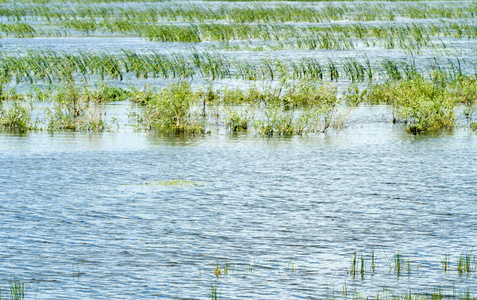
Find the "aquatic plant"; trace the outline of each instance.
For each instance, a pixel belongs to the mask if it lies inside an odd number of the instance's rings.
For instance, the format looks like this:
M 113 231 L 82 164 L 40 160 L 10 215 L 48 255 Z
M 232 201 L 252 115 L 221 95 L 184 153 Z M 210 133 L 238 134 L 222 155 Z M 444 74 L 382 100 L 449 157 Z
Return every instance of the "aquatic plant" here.
M 298 270 L 298 268 L 295 262 L 291 260 L 285 264 L 284 269 L 286 273 L 296 273 Z
M 201 184 L 201 182 L 199 181 L 194 181 L 183 179 L 174 179 L 172 180 L 158 180 L 151 182 L 141 183 L 141 185 L 152 186 L 157 186 L 174 187 L 179 186 L 177 187 L 186 186 L 196 186 Z
M 205 132 L 205 126 L 203 120 L 198 119 L 198 113 L 191 110 L 197 98 L 193 96 L 193 92 L 189 83 L 184 82 L 173 83 L 153 94 L 146 94 L 148 98 L 138 98 L 142 95 L 133 95 L 133 98 L 144 104 L 142 112 L 139 117 L 139 124 L 147 128 L 155 130 L 159 132 L 172 133 L 201 133 Z
M 336 87 L 331 84 L 323 83 L 318 81 L 310 80 L 290 81 L 284 80 L 282 86 L 285 92 L 280 101 L 286 108 L 295 107 L 317 106 L 324 105 L 334 105 L 337 101 L 337 92 Z
M 404 268 L 405 263 L 402 254 L 399 252 L 397 252 L 394 257 L 394 270 L 398 276 L 399 276 Z
M 357 274 L 361 274 L 361 278 L 364 278 L 366 271 L 366 259 L 362 252 L 359 253 L 359 256 L 357 252 L 354 252 L 352 260 L 351 259 L 351 264 L 350 269 L 348 273 L 350 274 L 353 279 L 355 279 Z M 373 262 L 374 260 L 374 251 L 373 253 Z
M 209 295 L 211 300 L 217 300 L 219 299 L 218 295 L 217 284 L 211 284 L 210 293 Z
M 415 19 L 437 19 L 441 18 L 452 19 L 472 18 L 477 9 L 474 3 L 457 3 L 449 2 L 445 4 L 439 3 L 413 3 L 393 2 L 386 5 L 373 1 L 357 2 L 352 5 L 345 3 L 326 3 L 320 6 L 311 6 L 298 0 L 294 3 L 279 3 L 272 6 L 257 2 L 253 4 L 241 3 L 234 5 L 209 5 L 205 3 L 199 5 L 186 2 L 180 5 L 170 5 L 158 8 L 153 5 L 149 5 L 139 8 L 132 6 L 113 6 L 106 10 L 103 6 L 81 5 L 75 5 L 75 14 L 67 15 L 68 4 L 73 3 L 89 4 L 93 3 L 110 2 L 112 0 L 76 0 L 72 2 L 58 1 L 55 5 L 41 6 L 34 4 L 43 2 L 46 0 L 21 0 L 22 5 L 17 5 L 12 8 L 0 10 L 0 16 L 5 16 L 12 20 L 45 19 L 49 21 L 71 19 L 101 19 L 128 20 L 139 22 L 175 21 L 196 22 L 219 20 L 227 20 L 240 23 L 289 22 L 327 22 L 340 20 L 369 21 L 381 20 L 392 21 L 399 17 L 403 17 Z M 125 1 L 134 3 L 138 1 Z
M 371 254 L 371 266 L 372 272 L 376 272 L 377 265 L 377 261 L 376 259 L 374 249 Z
M 25 299 L 26 290 L 25 287 L 23 280 L 18 279 L 14 277 L 14 278 L 8 281 L 9 288 L 11 297 L 12 300 L 21 300 Z
M 92 89 L 88 89 L 88 93 L 90 94 L 91 99 L 97 102 L 103 102 L 122 101 L 127 99 L 131 96 L 128 90 L 109 85 L 102 82 L 96 88 Z
M 16 55 L 0 53 L 0 81 L 4 86 L 13 81 L 17 83 L 24 82 L 35 83 L 41 81 L 48 83 L 56 81 L 89 80 L 93 75 L 103 79 L 107 77 L 122 80 L 125 74 L 133 74 L 138 78 L 147 78 L 151 77 L 192 79 L 199 74 L 205 79 L 240 78 L 246 80 L 278 80 L 290 78 L 297 79 L 323 80 L 327 78 L 331 81 L 346 79 L 357 82 L 372 80 L 382 75 L 390 81 L 423 77 L 427 74 L 418 71 L 414 62 L 407 63 L 400 60 L 385 59 L 372 66 L 366 56 L 362 60 L 354 59 L 338 60 L 326 57 L 326 62 L 314 58 L 294 59 L 273 59 L 269 58 L 253 61 L 229 58 L 220 53 L 209 53 L 205 51 L 194 51 L 189 54 L 172 53 L 167 55 L 154 52 L 142 54 L 131 51 L 124 51 L 120 54 L 95 53 L 83 52 L 76 54 L 69 54 L 53 51 L 30 51 Z M 452 72 L 434 70 L 429 76 L 446 84 L 455 81 L 464 76 L 456 71 Z M 442 63 L 437 60 L 430 67 L 432 71 L 433 66 Z M 467 85 L 472 90 L 473 83 L 469 81 Z
M 80 87 L 73 83 L 65 83 L 57 90 L 55 95 L 51 95 L 52 105 L 45 110 L 46 118 L 48 122 L 47 127 L 49 131 L 64 130 L 104 131 L 107 127 L 103 117 L 102 109 L 100 103 L 103 98 L 98 98 L 92 94 L 87 87 Z
M 253 116 L 245 109 L 241 109 L 243 110 L 230 110 L 226 113 L 225 117 L 225 121 L 224 121 L 227 127 L 231 132 L 235 132 L 246 131 L 248 128 Z
M 215 276 L 218 277 L 223 276 L 228 274 L 228 267 L 229 266 L 225 265 L 222 267 L 221 267 L 217 264 L 213 271 Z
M 449 270 L 449 254 L 445 253 L 447 254 L 444 254 L 441 260 L 442 268 L 443 271 L 446 272 Z
M 475 270 L 476 262 L 476 256 L 472 252 L 468 253 L 462 252 L 459 256 L 457 262 L 457 270 L 460 275 L 467 274 Z
M 397 82 L 392 89 L 393 104 L 396 111 L 396 120 L 401 121 L 406 123 L 408 127 L 408 131 L 415 134 L 427 131 L 433 131 L 444 128 L 454 128 L 454 113 L 455 99 L 451 97 L 445 88 L 438 87 L 422 79 L 414 79 Z
M 82 273 L 81 273 L 79 264 L 75 265 L 77 266 L 73 266 L 73 277 L 78 278 L 80 277 Z
M 32 120 L 31 112 L 32 110 L 32 105 L 24 104 L 16 101 L 7 106 L 1 104 L 0 111 L 0 126 L 7 130 L 22 133 L 36 128 L 35 124 Z
M 254 127 L 260 135 L 269 136 L 286 136 L 293 135 L 294 131 L 293 120 L 293 112 L 284 110 L 283 106 L 275 105 L 269 105 L 264 111 L 264 120 L 256 120 L 254 123 Z

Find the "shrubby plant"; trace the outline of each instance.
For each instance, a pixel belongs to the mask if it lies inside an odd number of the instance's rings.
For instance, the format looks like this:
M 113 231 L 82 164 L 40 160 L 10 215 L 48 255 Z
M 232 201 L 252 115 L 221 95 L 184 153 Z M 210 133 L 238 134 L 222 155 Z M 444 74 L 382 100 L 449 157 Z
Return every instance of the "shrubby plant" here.
M 52 131 L 61 130 L 71 130 L 102 131 L 106 129 L 106 124 L 103 118 L 103 113 L 101 103 L 105 98 L 101 90 L 97 91 L 92 91 L 87 87 L 79 87 L 72 83 L 66 83 L 60 87 L 54 95 L 51 95 L 52 106 L 46 109 L 47 128 Z
M 7 106 L 0 103 L 1 107 L 0 108 L 0 124 L 3 128 L 11 131 L 20 132 L 25 132 L 29 130 L 35 129 L 35 124 L 32 120 L 31 113 L 32 109 L 31 105 L 26 104 L 18 102 L 14 102 Z
M 199 114 L 193 110 L 194 105 L 198 103 L 199 96 L 192 91 L 190 84 L 186 82 L 173 83 L 167 87 L 160 90 L 156 93 L 146 91 L 133 93 L 132 98 L 136 101 L 143 104 L 143 109 L 138 118 L 139 122 L 143 127 L 155 130 L 159 132 L 172 133 L 201 133 L 205 132 L 205 123 L 199 118 Z

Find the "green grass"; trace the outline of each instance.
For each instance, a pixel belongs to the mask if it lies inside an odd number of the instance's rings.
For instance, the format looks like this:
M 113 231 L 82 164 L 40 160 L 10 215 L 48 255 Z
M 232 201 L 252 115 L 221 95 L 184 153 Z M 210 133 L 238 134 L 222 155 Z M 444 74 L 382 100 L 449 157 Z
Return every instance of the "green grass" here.
M 141 113 L 138 117 L 140 127 L 151 129 L 159 132 L 180 134 L 187 133 L 192 134 L 205 132 L 205 125 L 198 112 L 193 112 L 194 94 L 189 83 L 184 82 L 174 83 L 154 94 L 138 94 L 135 99 L 139 102 L 143 104 L 143 109 Z M 136 98 L 141 95 L 146 95 L 148 97 Z
M 192 181 L 184 179 L 175 179 L 171 180 L 159 180 L 151 182 L 149 182 L 141 184 L 141 185 L 152 186 L 176 187 L 195 186 L 197 186 L 203 183 L 199 181 Z
M 14 278 L 8 281 L 9 288 L 11 299 L 12 300 L 21 300 L 25 299 L 26 291 L 25 285 L 23 281 L 14 277 Z
M 188 54 L 161 54 L 153 52 L 141 54 L 132 51 L 128 51 L 115 55 L 104 53 L 81 52 L 77 54 L 69 54 L 52 51 L 30 51 L 17 54 L 8 54 L 0 53 L 0 81 L 4 86 L 11 83 L 50 83 L 58 81 L 89 80 L 96 78 L 102 79 L 107 78 L 122 80 L 126 74 L 131 74 L 138 78 L 172 78 L 191 79 L 198 77 L 210 80 L 225 79 L 260 80 L 277 80 L 289 78 L 300 79 L 339 81 L 348 80 L 354 82 L 374 81 L 382 78 L 392 81 L 422 77 L 430 78 L 439 75 L 445 84 L 463 77 L 463 64 L 469 67 L 471 62 L 462 62 L 459 58 L 443 60 L 436 57 L 418 70 L 414 60 L 409 61 L 384 59 L 371 64 L 366 56 L 360 59 L 354 58 L 339 59 L 325 58 L 320 59 L 312 58 L 305 58 L 296 60 L 288 59 L 265 58 L 255 61 L 230 58 L 220 53 L 210 53 L 206 51 L 194 51 Z M 465 89 L 473 89 L 471 85 Z
M 31 112 L 33 107 L 27 103 L 14 102 L 7 105 L 0 103 L 0 127 L 7 131 L 23 133 L 32 130 L 36 129 L 36 125 L 32 118 Z
M 88 21 L 113 19 L 140 22 L 175 21 L 198 22 L 222 20 L 239 23 L 292 22 L 326 22 L 342 20 L 363 21 L 372 21 L 376 20 L 393 21 L 398 17 L 404 17 L 414 19 L 434 19 L 439 18 L 454 19 L 473 18 L 477 9 L 475 3 L 468 3 L 448 1 L 444 3 L 407 3 L 392 1 L 385 4 L 368 1 L 353 3 L 325 3 L 315 6 L 304 3 L 282 3 L 272 6 L 257 2 L 251 4 L 247 3 L 234 5 L 213 5 L 206 3 L 199 5 L 186 2 L 173 5 L 168 4 L 161 8 L 146 4 L 139 8 L 128 5 L 122 7 L 118 6 L 111 6 L 110 8 L 76 5 L 73 15 L 69 10 L 69 6 L 57 1 L 56 5 L 48 6 L 30 5 L 26 4 L 0 9 L 0 15 L 16 21 L 38 19 L 51 21 L 60 20 L 72 20 L 83 19 Z M 95 0 L 79 0 L 87 2 Z
M 410 53 L 418 53 L 425 49 L 437 49 L 447 46 L 440 40 L 444 37 L 474 39 L 477 35 L 477 28 L 475 24 L 462 21 L 455 21 L 450 23 L 422 24 L 412 24 L 369 25 L 357 24 L 318 26 L 312 25 L 304 26 L 298 26 L 270 23 L 251 24 L 233 23 L 220 24 L 210 23 L 191 23 L 182 25 L 166 24 L 153 24 L 148 21 L 137 21 L 118 18 L 120 19 L 90 20 L 78 19 L 33 26 L 21 22 L 10 24 L 0 24 L 0 31 L 6 36 L 24 37 L 45 36 L 64 36 L 80 34 L 91 36 L 102 34 L 118 34 L 143 37 L 152 41 L 165 42 L 178 42 L 195 43 L 207 41 L 224 42 L 224 44 L 210 46 L 214 48 L 232 50 L 264 51 L 290 49 L 312 49 L 347 50 L 356 48 L 359 43 L 363 43 L 368 47 L 378 47 L 388 49 L 404 49 Z M 257 45 L 249 45 L 250 40 L 267 42 Z M 247 42 L 231 45 L 227 42 L 239 40 Z
M 476 256 L 472 252 L 468 253 L 462 252 L 459 256 L 457 262 L 457 270 L 460 275 L 468 274 L 476 270 Z
M 0 124 L 4 130 L 19 132 L 45 129 L 51 131 L 63 130 L 100 132 L 109 129 L 114 120 L 107 120 L 104 114 L 104 103 L 113 101 L 128 100 L 139 104 L 139 110 L 130 115 L 136 119 L 136 128 L 171 134 L 195 134 L 209 132 L 212 126 L 224 126 L 232 133 L 240 131 L 250 131 L 263 136 L 280 136 L 301 135 L 343 128 L 348 115 L 359 103 L 389 104 L 393 123 L 403 123 L 411 134 L 420 134 L 454 128 L 458 104 L 463 106 L 462 115 L 466 120 L 466 126 L 473 127 L 473 108 L 477 92 L 477 79 L 473 76 L 463 76 L 453 79 L 451 74 L 433 72 L 431 79 L 420 76 L 391 80 L 381 83 L 370 82 L 367 86 L 351 85 L 339 95 L 336 86 L 326 82 L 306 78 L 298 80 L 283 79 L 272 84 L 264 83 L 243 88 L 213 88 L 213 84 L 193 89 L 189 82 L 177 81 L 162 89 L 123 89 L 101 83 L 91 86 L 85 83 L 65 82 L 43 88 L 33 86 L 30 93 L 22 94 L 13 89 L 3 92 L 0 104 Z M 32 104 L 38 101 L 46 102 L 41 111 Z

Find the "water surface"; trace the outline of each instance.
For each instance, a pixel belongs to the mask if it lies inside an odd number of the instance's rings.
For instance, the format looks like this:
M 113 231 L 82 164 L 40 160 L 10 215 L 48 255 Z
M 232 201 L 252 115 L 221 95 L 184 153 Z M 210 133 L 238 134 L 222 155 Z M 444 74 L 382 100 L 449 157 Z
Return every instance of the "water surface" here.
M 4 133 L 0 135 L 0 216 L 0 269 L 2 289 L 6 291 L 7 278 L 17 277 L 25 280 L 28 298 L 46 299 L 177 298 L 208 298 L 212 285 L 217 285 L 220 296 L 226 298 L 322 298 L 342 289 L 345 283 L 351 292 L 372 295 L 386 287 L 394 292 L 431 290 L 435 287 L 465 289 L 476 292 L 475 275 L 459 276 L 456 270 L 457 257 L 463 251 L 470 252 L 477 242 L 476 219 L 477 180 L 475 176 L 476 135 L 463 129 L 432 136 L 415 137 L 382 119 L 387 110 L 363 107 L 354 118 L 368 118 L 369 122 L 352 124 L 344 131 L 303 137 L 264 139 L 251 134 L 240 136 L 217 134 L 187 138 L 162 136 L 129 130 L 101 134 L 71 133 L 33 133 L 22 136 Z M 377 259 L 377 271 L 354 279 L 347 273 L 354 251 L 370 255 L 374 249 Z M 398 250 L 412 262 L 411 272 L 398 276 L 389 269 L 386 256 L 391 259 Z M 195 185 L 165 185 L 143 184 L 176 179 L 191 180 Z M 440 261 L 445 252 L 451 255 L 451 272 L 442 273 Z M 217 266 L 229 265 L 229 275 L 215 278 L 213 270 Z

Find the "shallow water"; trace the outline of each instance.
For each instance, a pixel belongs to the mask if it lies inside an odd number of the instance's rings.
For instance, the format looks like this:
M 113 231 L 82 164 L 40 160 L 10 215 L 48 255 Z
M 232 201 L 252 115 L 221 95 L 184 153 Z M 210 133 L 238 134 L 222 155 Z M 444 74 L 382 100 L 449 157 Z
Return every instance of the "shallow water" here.
M 476 174 L 477 134 L 459 126 L 452 132 L 421 136 L 407 134 L 403 126 L 390 124 L 391 112 L 386 106 L 362 106 L 352 111 L 343 131 L 289 138 L 265 138 L 250 134 L 230 135 L 223 127 L 213 128 L 210 134 L 190 137 L 164 136 L 135 130 L 127 125 L 129 112 L 135 109 L 128 101 L 106 104 L 107 119 L 117 118 L 118 128 L 99 134 L 64 132 L 32 132 L 22 135 L 0 132 L 0 295 L 8 295 L 8 280 L 14 277 L 24 280 L 28 299 L 206 299 L 216 286 L 219 298 L 288 299 L 351 298 L 355 295 L 372 296 L 386 289 L 390 294 L 434 292 L 439 286 L 447 293 L 468 291 L 477 297 L 476 265 L 471 273 L 458 274 L 457 261 L 460 253 L 471 253 L 477 244 L 477 181 Z M 29 49 L 76 53 L 86 51 L 119 54 L 125 49 L 141 53 L 188 53 L 194 48 L 207 51 L 208 47 L 220 43 L 160 43 L 134 37 L 114 36 L 89 37 L 2 39 L 0 50 L 5 53 L 17 53 Z M 369 59 L 373 67 L 386 58 L 410 62 L 410 54 L 403 50 L 361 46 L 354 50 L 221 51 L 228 58 L 255 61 L 268 58 L 288 59 L 315 58 L 326 65 L 329 57 L 340 62 L 350 57 L 360 61 Z M 428 69 L 436 63 L 444 68 L 460 57 L 464 74 L 475 74 L 475 40 L 443 39 L 449 48 L 425 50 L 412 56 L 419 68 Z M 128 74 L 123 82 L 113 82 L 123 87 L 164 86 L 168 79 L 136 79 Z M 366 258 L 366 270 L 363 276 L 349 274 L 354 252 Z M 395 255 L 399 251 L 412 268 L 398 275 L 393 268 Z M 246 87 L 250 82 L 224 79 L 214 82 L 215 86 Z M 440 260 L 449 253 L 449 272 L 443 272 Z M 227 265 L 229 273 L 216 277 L 213 269 Z M 204 88 L 204 79 L 194 78 L 193 87 Z M 374 250 L 377 268 L 372 271 L 371 256 Z M 28 91 L 30 84 L 15 85 L 21 91 Z M 223 5 L 239 6 L 252 4 L 219 2 Z M 342 91 L 349 82 L 344 80 L 337 85 Z M 217 3 L 196 2 L 192 3 L 214 7 Z M 396 22 L 404 24 L 410 21 L 399 17 Z M 140 5 L 174 5 L 167 2 Z M 468 6 L 474 2 L 451 2 Z M 304 3 L 299 5 L 326 5 L 322 3 Z M 430 6 L 446 3 L 431 1 Z M 129 4 L 116 3 L 122 8 Z
M 190 138 L 158 136 L 123 128 L 118 131 L 101 134 L 69 133 L 33 133 L 22 136 L 2 133 L 0 137 L 1 190 L 0 195 L 0 283 L 5 294 L 7 278 L 17 277 L 26 281 L 28 299 L 139 298 L 208 298 L 212 285 L 216 285 L 220 298 L 321 298 L 340 293 L 345 283 L 351 294 L 374 295 L 385 287 L 397 293 L 401 291 L 426 292 L 439 285 L 444 289 L 469 290 L 476 293 L 475 272 L 460 277 L 456 270 L 457 257 L 463 251 L 470 252 L 477 244 L 476 217 L 477 181 L 475 177 L 476 135 L 463 129 L 434 136 L 415 137 L 386 121 L 387 111 L 384 107 L 361 107 L 350 118 L 348 129 L 339 132 L 303 137 L 267 139 L 251 135 L 235 136 L 215 133 Z M 373 249 L 377 258 L 377 270 L 355 278 L 347 274 L 354 251 L 361 252 L 369 258 Z M 411 272 L 396 276 L 387 263 L 398 250 L 411 262 Z M 197 185 L 143 185 L 156 181 L 176 179 L 192 180 Z M 451 254 L 449 273 L 442 272 L 440 261 L 445 253 Z M 213 269 L 217 266 L 229 265 L 229 274 L 216 279 Z

